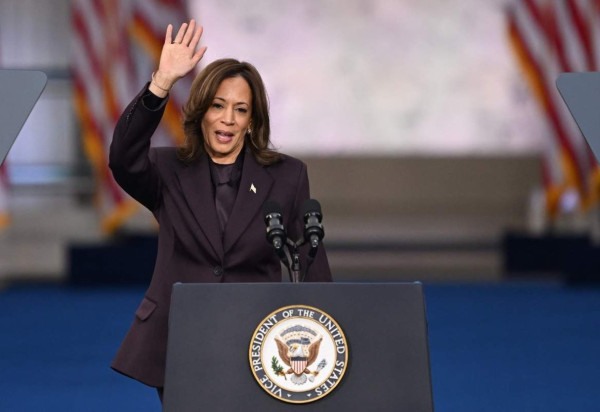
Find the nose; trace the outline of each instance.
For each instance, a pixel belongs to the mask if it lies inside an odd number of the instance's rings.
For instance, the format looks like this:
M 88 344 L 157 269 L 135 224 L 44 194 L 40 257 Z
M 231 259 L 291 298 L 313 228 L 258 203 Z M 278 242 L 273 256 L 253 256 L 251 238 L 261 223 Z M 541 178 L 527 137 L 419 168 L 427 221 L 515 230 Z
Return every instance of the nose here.
M 232 109 L 228 109 L 224 111 L 223 115 L 222 122 L 227 125 L 232 125 L 235 123 L 234 110 Z

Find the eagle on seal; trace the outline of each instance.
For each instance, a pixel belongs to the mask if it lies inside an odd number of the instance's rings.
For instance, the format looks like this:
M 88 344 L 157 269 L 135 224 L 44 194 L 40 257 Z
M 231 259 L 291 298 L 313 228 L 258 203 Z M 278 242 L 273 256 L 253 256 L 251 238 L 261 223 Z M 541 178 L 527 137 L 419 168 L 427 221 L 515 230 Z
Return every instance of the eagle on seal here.
M 322 337 L 319 338 L 307 345 L 296 341 L 289 345 L 285 343 L 278 338 L 275 338 L 279 355 L 282 360 L 289 368 L 286 372 L 280 372 L 284 377 L 291 374 L 290 380 L 294 383 L 298 385 L 304 384 L 307 379 L 307 374 L 314 376 L 318 374 L 318 370 L 313 372 L 307 368 L 314 363 L 317 358 L 322 340 Z

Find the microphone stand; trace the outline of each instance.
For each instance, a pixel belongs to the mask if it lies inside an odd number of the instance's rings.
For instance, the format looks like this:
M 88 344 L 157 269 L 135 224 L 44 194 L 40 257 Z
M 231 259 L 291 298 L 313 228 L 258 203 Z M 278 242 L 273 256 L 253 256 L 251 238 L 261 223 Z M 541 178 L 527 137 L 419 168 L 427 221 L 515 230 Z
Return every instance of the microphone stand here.
M 301 276 L 301 269 L 299 247 L 306 242 L 304 238 L 303 238 L 296 242 L 291 241 L 290 238 L 286 239 L 287 253 L 291 258 L 291 266 L 288 262 L 290 261 L 285 261 L 284 264 L 288 270 L 290 282 L 295 283 L 299 283 L 303 280 L 304 276 Z
M 300 270 L 301 272 L 299 254 L 296 249 L 292 254 L 292 266 L 291 270 L 292 282 L 295 283 L 300 283 Z
M 296 242 L 291 241 L 290 239 L 286 239 L 285 249 L 285 258 L 279 257 L 288 271 L 291 283 L 302 283 L 310 267 L 314 260 L 314 254 L 316 253 L 316 249 L 312 247 L 308 255 L 308 259 L 305 271 L 302 274 L 302 269 L 300 265 L 300 254 L 299 247 L 306 243 L 306 239 L 304 237 Z M 290 266 L 290 261 L 292 262 Z

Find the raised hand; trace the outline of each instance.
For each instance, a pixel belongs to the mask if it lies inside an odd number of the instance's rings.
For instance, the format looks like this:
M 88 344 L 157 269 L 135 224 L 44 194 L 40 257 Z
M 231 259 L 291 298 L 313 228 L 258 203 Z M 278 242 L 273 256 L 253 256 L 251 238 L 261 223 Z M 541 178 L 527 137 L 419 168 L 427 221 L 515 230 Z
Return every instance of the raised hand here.
M 177 33 L 174 39 L 172 38 L 173 30 L 173 26 L 169 24 L 166 31 L 165 40 L 161 53 L 158 70 L 153 75 L 150 90 L 155 94 L 159 96 L 164 97 L 176 81 L 190 72 L 197 64 L 201 60 L 206 50 L 206 46 L 196 50 L 203 31 L 202 26 L 196 26 L 196 22 L 192 19 L 189 23 L 182 24 Z

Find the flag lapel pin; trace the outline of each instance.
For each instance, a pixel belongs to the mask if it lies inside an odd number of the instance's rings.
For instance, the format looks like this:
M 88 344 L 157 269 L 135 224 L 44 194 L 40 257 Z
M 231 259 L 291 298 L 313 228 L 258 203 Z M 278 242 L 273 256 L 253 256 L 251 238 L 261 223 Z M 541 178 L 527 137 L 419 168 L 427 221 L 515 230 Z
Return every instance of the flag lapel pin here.
M 250 191 L 252 191 L 255 195 L 257 192 L 257 190 L 253 183 L 252 183 L 250 187 Z

